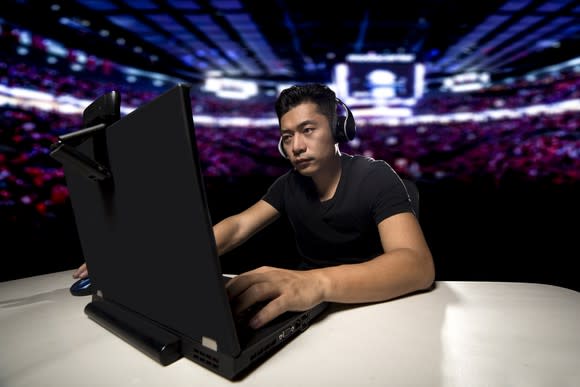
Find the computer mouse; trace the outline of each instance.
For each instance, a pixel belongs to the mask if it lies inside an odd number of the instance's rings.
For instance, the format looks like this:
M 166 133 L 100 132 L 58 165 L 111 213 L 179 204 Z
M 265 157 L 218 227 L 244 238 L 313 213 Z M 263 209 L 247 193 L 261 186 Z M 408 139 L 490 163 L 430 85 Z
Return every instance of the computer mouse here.
M 92 289 L 90 277 L 86 277 L 76 281 L 70 288 L 70 293 L 74 296 L 82 296 L 91 295 L 92 293 Z

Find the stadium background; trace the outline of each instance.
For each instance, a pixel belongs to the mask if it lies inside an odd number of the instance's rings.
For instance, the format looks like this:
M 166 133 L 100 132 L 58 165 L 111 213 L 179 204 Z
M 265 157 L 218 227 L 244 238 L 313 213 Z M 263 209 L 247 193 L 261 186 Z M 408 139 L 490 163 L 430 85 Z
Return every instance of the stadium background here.
M 90 39 L 97 22 L 118 20 L 121 16 L 110 9 L 96 7 L 108 4 L 135 15 L 178 7 L 176 1 L 146 2 L 80 1 L 71 8 L 53 5 L 45 11 L 55 13 L 39 22 L 26 16 L 32 7 L 49 7 L 34 1 L 10 1 L 0 15 L 0 202 L 1 260 L 0 281 L 74 268 L 83 261 L 61 166 L 47 154 L 57 136 L 81 127 L 82 107 L 109 90 L 119 90 L 125 112 L 148 101 L 177 82 L 192 83 L 192 105 L 211 214 L 214 223 L 248 206 L 261 197 L 274 179 L 290 167 L 276 152 L 278 136 L 273 106 L 277 90 L 285 85 L 309 81 L 332 82 L 336 65 L 345 61 L 349 51 L 381 56 L 414 54 L 415 62 L 425 64 L 424 93 L 408 106 L 404 101 L 390 102 L 392 108 L 411 110 L 411 116 L 404 118 L 371 112 L 374 102 L 352 102 L 358 126 L 358 139 L 340 148 L 347 153 L 359 153 L 388 161 L 402 176 L 416 181 L 421 193 L 421 223 L 434 255 L 438 280 L 528 281 L 580 288 L 576 270 L 580 188 L 580 62 L 571 48 L 578 44 L 578 8 L 565 1 L 491 1 L 482 14 L 472 11 L 462 28 L 448 30 L 443 47 L 424 37 L 441 34 L 434 26 L 423 33 L 425 47 L 420 49 L 408 35 L 378 38 L 359 39 L 363 23 L 373 26 L 373 16 L 356 19 L 356 12 L 342 23 L 357 20 L 357 32 L 351 48 L 298 64 L 288 53 L 296 51 L 297 27 L 285 22 L 281 28 L 295 33 L 284 41 L 295 49 L 283 48 L 284 35 L 267 34 L 272 24 L 253 1 L 203 2 L 192 14 L 215 17 L 216 8 L 224 15 L 249 15 L 280 58 L 286 53 L 288 57 L 269 68 L 267 59 L 230 57 L 221 70 L 219 59 L 207 59 L 212 77 L 193 54 L 177 63 L 168 55 L 142 54 L 165 43 L 132 45 L 137 38 L 126 26 L 127 38 L 120 50 L 112 51 L 105 41 Z M 493 58 L 493 52 L 483 50 L 487 42 L 481 26 L 494 15 L 517 19 L 545 16 L 561 23 L 529 53 L 479 71 L 489 77 L 476 88 L 460 92 L 445 87 L 445 81 L 468 71 L 468 64 L 458 58 L 444 66 L 444 55 L 456 49 L 465 38 L 480 30 L 479 45 L 467 47 L 465 52 L 479 52 Z M 290 226 L 282 219 L 221 260 L 225 272 L 238 272 L 262 264 L 291 267 L 296 255 Z M 218 92 L 247 90 L 235 82 L 210 89 L 208 79 L 244 81 L 255 85 L 254 94 L 244 100 Z M 350 38 L 336 34 L 329 37 L 322 34 L 323 51 Z M 299 19 L 289 5 L 285 3 L 285 15 Z M 423 24 L 405 25 L 407 33 Z M 323 24 L 321 15 L 312 15 L 312 20 Z M 444 4 L 463 8 L 460 3 L 451 1 Z M 371 9 L 371 2 L 362 2 L 361 8 Z M 215 57 L 224 50 L 216 43 Z M 302 35 L 302 51 L 309 50 Z M 503 33 L 518 35 L 506 26 Z M 261 65 L 254 69 L 248 58 Z M 427 13 L 422 23 L 432 21 Z M 441 21 L 433 16 L 432 26 Z

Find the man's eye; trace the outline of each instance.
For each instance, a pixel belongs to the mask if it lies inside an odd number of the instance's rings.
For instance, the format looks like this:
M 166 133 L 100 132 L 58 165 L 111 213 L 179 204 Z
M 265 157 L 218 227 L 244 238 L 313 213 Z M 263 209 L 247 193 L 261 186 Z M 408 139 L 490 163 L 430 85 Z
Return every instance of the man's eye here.
M 307 134 L 312 132 L 313 130 L 313 128 L 310 128 L 308 127 L 303 129 L 303 133 Z
M 291 136 L 287 135 L 283 136 L 282 137 L 282 141 L 283 143 L 287 143 L 291 140 Z

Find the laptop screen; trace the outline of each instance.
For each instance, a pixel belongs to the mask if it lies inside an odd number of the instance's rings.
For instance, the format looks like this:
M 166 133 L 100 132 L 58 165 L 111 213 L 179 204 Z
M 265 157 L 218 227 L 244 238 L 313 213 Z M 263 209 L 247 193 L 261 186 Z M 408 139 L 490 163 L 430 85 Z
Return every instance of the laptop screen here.
M 240 349 L 226 293 L 223 285 L 221 269 L 216 249 L 199 160 L 188 86 L 180 83 L 150 102 L 140 107 L 78 146 L 77 150 L 105 166 L 110 172 L 110 178 L 100 181 L 94 181 L 65 166 L 65 173 L 83 253 L 91 274 L 93 285 L 102 297 L 139 312 L 199 342 L 208 339 L 216 343 L 219 351 L 236 355 Z

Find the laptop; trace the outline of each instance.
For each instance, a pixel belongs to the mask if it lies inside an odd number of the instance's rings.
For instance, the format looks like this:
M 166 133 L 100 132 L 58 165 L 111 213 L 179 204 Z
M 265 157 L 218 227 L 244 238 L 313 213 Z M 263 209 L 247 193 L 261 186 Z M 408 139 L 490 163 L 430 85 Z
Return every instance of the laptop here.
M 98 124 L 82 131 L 82 136 L 67 146 L 66 157 L 57 158 L 62 162 L 83 254 L 89 268 L 94 293 L 84 311 L 89 317 L 163 365 L 184 357 L 230 380 L 241 378 L 307 328 L 325 309 L 326 303 L 304 312 L 288 312 L 256 331 L 238 322 L 231 310 L 225 287 L 227 277 L 222 272 L 214 238 L 200 163 L 191 108 L 190 85 L 178 84 L 120 119 Z M 102 106 L 89 106 L 92 116 Z M 119 101 L 110 103 L 118 108 Z

